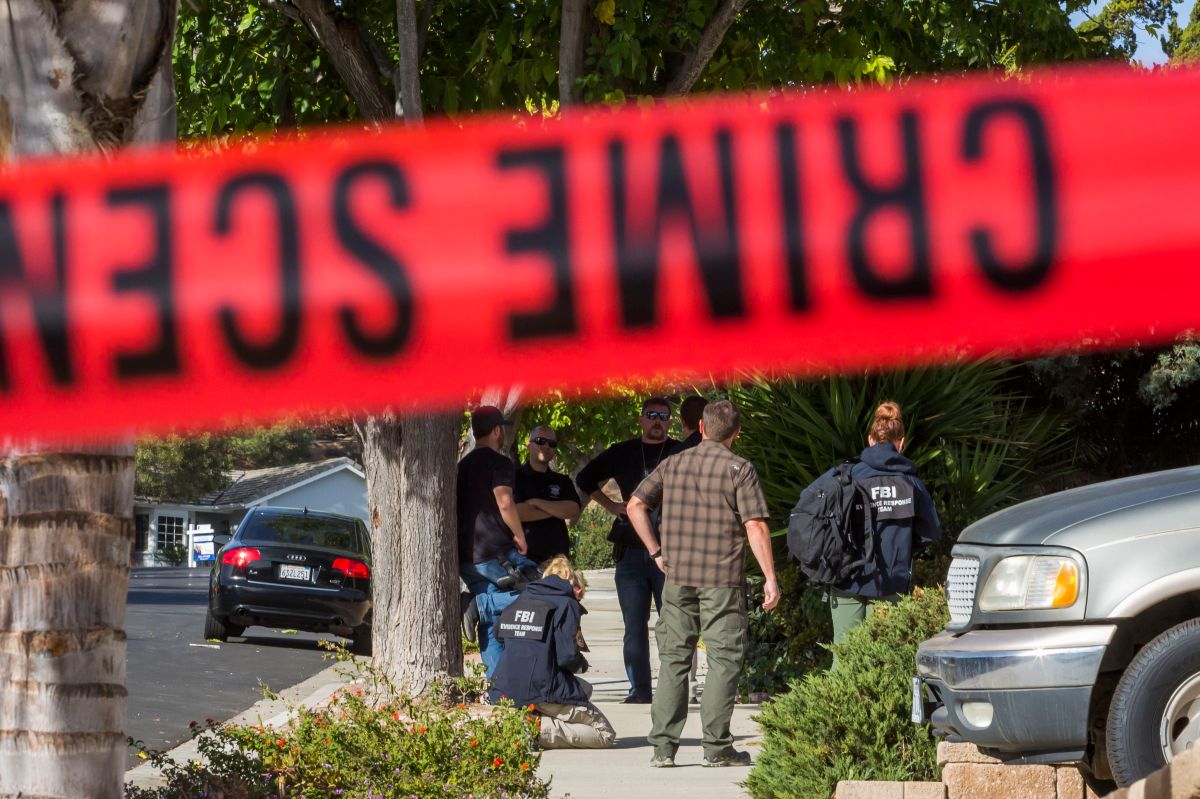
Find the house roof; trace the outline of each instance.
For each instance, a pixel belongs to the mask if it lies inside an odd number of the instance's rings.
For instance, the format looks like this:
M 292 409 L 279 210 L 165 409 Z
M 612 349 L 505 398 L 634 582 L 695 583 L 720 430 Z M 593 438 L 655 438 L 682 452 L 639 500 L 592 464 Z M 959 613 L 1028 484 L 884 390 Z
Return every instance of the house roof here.
M 231 482 L 222 490 L 210 492 L 188 506 L 211 507 L 249 506 L 306 483 L 311 482 L 333 472 L 348 469 L 362 478 L 363 473 L 351 458 L 339 457 L 326 460 L 253 470 L 236 470 L 226 473 Z

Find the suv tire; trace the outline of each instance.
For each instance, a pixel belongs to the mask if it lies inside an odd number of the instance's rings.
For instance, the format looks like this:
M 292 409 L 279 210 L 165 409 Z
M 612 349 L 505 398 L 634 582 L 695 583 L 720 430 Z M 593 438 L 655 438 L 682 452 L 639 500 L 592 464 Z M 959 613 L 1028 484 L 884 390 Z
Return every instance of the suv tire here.
M 229 636 L 230 630 L 227 624 L 213 615 L 211 608 L 209 608 L 206 615 L 204 630 L 204 636 L 205 640 L 217 640 L 223 642 L 227 641 Z
M 1181 689 L 1200 691 L 1200 619 L 1193 619 L 1167 630 L 1142 648 L 1124 672 L 1113 695 L 1106 724 L 1106 742 L 1112 774 L 1119 786 L 1125 787 L 1159 769 L 1169 761 L 1163 750 L 1161 735 L 1169 705 L 1179 706 L 1174 700 Z

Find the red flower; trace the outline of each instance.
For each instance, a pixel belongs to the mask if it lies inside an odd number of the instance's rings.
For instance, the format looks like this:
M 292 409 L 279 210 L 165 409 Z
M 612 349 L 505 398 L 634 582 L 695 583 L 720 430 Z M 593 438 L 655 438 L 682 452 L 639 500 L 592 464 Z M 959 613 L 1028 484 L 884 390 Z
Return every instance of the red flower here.
M 427 732 L 427 728 L 423 726 L 418 728 L 418 733 L 420 734 L 424 734 Z
M 392 713 L 392 716 L 393 720 L 399 721 L 400 717 L 400 715 L 398 711 Z
M 501 758 L 495 757 L 492 763 L 493 767 L 499 767 L 503 765 L 505 761 Z
M 470 743 L 471 748 L 472 747 L 478 747 L 478 741 L 473 739 Z
M 280 738 L 277 742 L 277 746 L 281 748 L 286 744 L 286 739 L 284 738 Z
M 520 770 L 525 771 L 529 769 L 529 764 L 527 763 L 521 763 L 520 766 Z

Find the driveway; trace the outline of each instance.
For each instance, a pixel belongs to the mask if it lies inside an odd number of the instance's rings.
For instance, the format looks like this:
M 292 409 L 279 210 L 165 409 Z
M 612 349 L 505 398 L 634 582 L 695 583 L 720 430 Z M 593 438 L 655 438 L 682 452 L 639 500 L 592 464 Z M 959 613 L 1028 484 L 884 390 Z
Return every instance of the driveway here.
M 127 609 L 129 714 L 126 733 L 153 749 L 169 749 L 190 738 L 188 723 L 210 717 L 223 721 L 237 715 L 263 696 L 261 684 L 278 691 L 303 681 L 329 665 L 316 643 L 320 640 L 339 640 L 332 636 L 303 633 L 287 634 L 262 628 L 250 628 L 248 637 L 221 644 L 206 642 L 202 635 L 207 602 L 208 569 L 141 568 L 131 570 Z M 131 748 L 128 761 L 131 767 L 140 762 Z

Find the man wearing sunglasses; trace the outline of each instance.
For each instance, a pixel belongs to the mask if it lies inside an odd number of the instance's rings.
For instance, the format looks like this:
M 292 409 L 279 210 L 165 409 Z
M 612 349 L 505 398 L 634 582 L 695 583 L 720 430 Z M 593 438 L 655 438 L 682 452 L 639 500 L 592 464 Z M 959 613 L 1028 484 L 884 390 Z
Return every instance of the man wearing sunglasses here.
M 555 431 L 547 426 L 539 426 L 532 431 L 527 442 L 528 457 L 523 465 L 517 469 L 515 481 L 515 495 L 518 513 L 523 525 L 529 558 L 540 564 L 558 555 L 569 555 L 570 543 L 566 520 L 576 517 L 580 512 L 579 497 L 569 477 L 554 471 L 550 465 L 556 454 L 558 442 Z
M 669 402 L 662 397 L 653 397 L 644 401 L 639 419 L 643 435 L 613 445 L 586 465 L 577 477 L 576 482 L 585 501 L 594 500 L 615 517 L 609 536 L 614 545 L 615 581 L 624 624 L 623 656 L 631 689 L 624 702 L 631 704 L 649 704 L 652 699 L 648 625 L 652 599 L 656 610 L 661 606 L 664 575 L 649 557 L 649 553 L 628 521 L 625 504 L 638 486 L 671 452 L 676 441 L 667 436 L 671 414 Z M 612 501 L 600 488 L 611 479 L 616 482 L 621 492 L 621 502 Z

